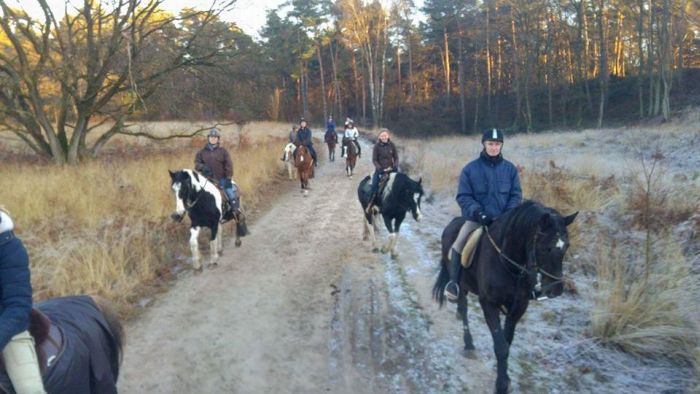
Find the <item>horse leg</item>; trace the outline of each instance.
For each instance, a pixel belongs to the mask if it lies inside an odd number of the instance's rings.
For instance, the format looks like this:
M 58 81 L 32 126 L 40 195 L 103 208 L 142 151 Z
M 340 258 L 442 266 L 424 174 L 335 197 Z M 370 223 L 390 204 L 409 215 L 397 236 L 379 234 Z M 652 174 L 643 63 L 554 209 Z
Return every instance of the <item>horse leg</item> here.
M 219 239 L 220 237 L 218 229 L 218 225 L 214 225 L 211 230 L 210 249 L 210 261 L 208 265 L 213 266 L 217 265 L 219 254 Z
M 200 257 L 198 247 L 198 238 L 200 227 L 190 227 L 190 237 L 189 242 L 191 251 L 193 268 L 198 272 L 201 272 L 202 268 L 200 262 Z
M 509 345 L 504 332 L 501 326 L 500 316 L 500 312 L 497 306 L 489 302 L 484 299 L 480 298 L 480 302 L 485 318 L 487 324 L 491 332 L 494 343 L 494 351 L 497 361 L 496 394 L 506 394 L 510 385 L 510 379 L 508 375 L 508 367 Z
M 476 358 L 475 349 L 470 331 L 468 319 L 468 302 L 466 294 L 463 294 L 458 297 L 457 304 L 457 317 L 462 320 L 463 328 L 463 338 L 464 344 L 463 355 L 467 358 L 474 359 Z
M 376 217 L 371 214 L 364 213 L 364 219 L 365 233 L 362 239 L 366 240 L 368 235 L 371 242 L 372 252 L 377 253 L 379 250 L 377 246 L 376 233 Z
M 405 217 L 405 212 L 401 212 L 394 220 L 394 237 L 390 246 L 390 252 L 392 258 L 397 258 L 399 254 L 397 249 L 397 245 L 399 236 L 399 231 L 401 224 Z

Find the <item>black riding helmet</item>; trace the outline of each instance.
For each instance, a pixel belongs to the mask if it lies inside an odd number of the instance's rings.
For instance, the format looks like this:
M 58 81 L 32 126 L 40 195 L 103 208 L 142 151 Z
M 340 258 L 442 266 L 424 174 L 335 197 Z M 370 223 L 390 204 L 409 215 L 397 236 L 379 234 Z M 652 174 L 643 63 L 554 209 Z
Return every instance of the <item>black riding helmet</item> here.
M 500 129 L 492 128 L 494 129 L 489 129 L 484 132 L 482 138 L 482 143 L 486 141 L 497 141 L 503 143 L 504 139 L 503 133 Z

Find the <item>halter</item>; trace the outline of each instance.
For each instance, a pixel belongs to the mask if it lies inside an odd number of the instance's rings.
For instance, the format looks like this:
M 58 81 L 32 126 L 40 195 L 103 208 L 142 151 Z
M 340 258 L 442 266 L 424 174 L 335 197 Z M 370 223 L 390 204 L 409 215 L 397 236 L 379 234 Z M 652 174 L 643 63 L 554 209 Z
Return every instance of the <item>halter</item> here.
M 532 298 L 537 300 L 549 298 L 547 297 L 542 298 L 537 295 L 542 292 L 541 274 L 543 274 L 555 281 L 547 286 L 550 286 L 563 281 L 563 276 L 559 277 L 551 274 L 541 268 L 537 262 L 536 253 L 534 257 L 535 270 L 529 269 L 525 266 L 518 263 L 506 255 L 498 246 L 488 230 L 488 226 L 483 226 L 490 242 L 501 258 L 502 258 L 518 269 L 522 274 L 535 276 L 536 280 L 536 283 L 532 291 Z M 537 231 L 533 238 L 533 246 L 534 244 L 536 247 L 537 237 L 542 232 Z

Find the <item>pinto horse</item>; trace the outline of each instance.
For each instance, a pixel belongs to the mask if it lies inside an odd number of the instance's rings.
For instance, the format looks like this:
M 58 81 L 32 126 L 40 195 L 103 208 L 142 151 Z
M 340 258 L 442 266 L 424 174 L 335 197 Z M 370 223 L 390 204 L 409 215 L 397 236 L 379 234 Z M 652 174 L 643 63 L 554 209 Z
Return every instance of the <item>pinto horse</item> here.
M 405 173 L 391 173 L 378 198 L 379 202 L 371 211 L 367 212 L 371 197 L 371 177 L 367 176 L 361 181 L 358 187 L 358 197 L 364 213 L 364 227 L 363 240 L 371 239 L 373 251 L 378 251 L 375 233 L 377 229 L 376 221 L 380 213 L 389 233 L 388 242 L 381 249 L 382 253 L 390 252 L 393 259 L 398 256 L 397 247 L 399 229 L 406 215 L 409 210 L 416 221 L 420 221 L 422 216 L 420 205 L 423 194 L 422 179 L 415 181 L 409 178 Z
M 308 185 L 310 176 L 312 177 L 314 165 L 313 159 L 310 152 L 306 146 L 302 145 L 297 145 L 295 156 L 295 165 L 298 172 L 301 185 L 301 189 L 304 194 L 308 194 L 308 190 L 310 190 Z
M 179 222 L 184 218 L 185 213 L 189 214 L 191 221 L 189 242 L 193 261 L 193 267 L 196 272 L 202 272 L 202 267 L 200 261 L 198 242 L 198 236 L 202 226 L 211 229 L 210 244 L 210 265 L 216 265 L 222 249 L 222 242 L 219 232 L 220 224 L 234 219 L 236 226 L 236 235 L 235 246 L 241 246 L 241 237 L 247 235 L 247 227 L 245 221 L 245 215 L 241 212 L 233 213 L 224 209 L 224 198 L 215 183 L 197 172 L 190 169 L 185 169 L 175 172 L 169 171 L 171 179 L 171 187 L 176 197 L 176 209 L 171 218 Z
M 354 141 L 343 139 L 343 148 L 345 152 L 346 162 L 346 173 L 349 178 L 353 178 L 352 177 L 358 154 L 357 153 L 357 148 Z
M 460 293 L 458 300 L 458 313 L 462 319 L 465 356 L 474 357 L 474 347 L 468 324 L 467 291 L 477 295 L 493 340 L 497 364 L 496 393 L 506 393 L 510 384 L 507 369 L 507 360 L 516 325 L 525 312 L 531 299 L 559 296 L 563 291 L 562 263 L 564 255 L 569 245 L 567 228 L 574 220 L 578 212 L 564 218 L 555 210 L 532 201 L 527 201 L 503 215 L 486 228 L 482 237 L 478 242 L 471 266 L 462 269 L 459 281 Z M 445 300 L 444 290 L 449 280 L 448 266 L 450 249 L 464 222 L 465 218 L 455 218 L 444 230 L 442 236 L 442 247 L 441 270 L 433 288 L 433 298 L 442 306 Z M 505 326 L 501 325 L 500 313 L 505 314 Z
M 108 301 L 100 298 L 83 295 L 57 298 L 38 302 L 31 314 L 29 331 L 35 339 L 37 354 L 45 388 L 48 393 L 117 393 L 117 382 L 122 356 L 122 349 L 124 342 L 124 330 L 116 314 Z M 11 394 L 16 393 L 3 365 L 0 369 L 0 392 Z

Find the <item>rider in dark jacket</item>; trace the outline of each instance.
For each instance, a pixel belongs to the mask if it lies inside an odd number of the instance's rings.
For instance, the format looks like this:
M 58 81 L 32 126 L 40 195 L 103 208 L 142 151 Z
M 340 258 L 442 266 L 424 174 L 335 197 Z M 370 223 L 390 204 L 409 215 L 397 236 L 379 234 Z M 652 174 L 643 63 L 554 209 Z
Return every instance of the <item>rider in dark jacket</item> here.
M 220 146 L 220 134 L 217 128 L 211 128 L 208 134 L 208 143 L 196 154 L 195 161 L 195 169 L 207 177 L 216 181 L 223 189 L 229 201 L 227 209 L 234 212 L 240 208 L 240 201 L 237 186 L 233 184 L 232 180 L 233 170 L 233 164 L 230 156 L 227 150 Z
M 445 289 L 445 295 L 448 300 L 453 302 L 457 300 L 459 293 L 458 281 L 461 268 L 461 253 L 469 233 L 480 226 L 488 226 L 498 216 L 519 205 L 522 199 L 522 193 L 518 171 L 514 164 L 503 158 L 501 151 L 504 140 L 502 130 L 490 129 L 485 132 L 482 137 L 483 149 L 479 157 L 466 165 L 461 172 L 458 191 L 456 199 L 461 209 L 462 216 L 467 219 L 450 251 L 450 262 L 449 266 L 450 280 Z
M 0 208 L 0 346 L 6 369 L 16 392 L 21 393 L 45 393 L 39 367 L 38 360 L 34 346 L 34 340 L 28 332 L 30 314 L 32 306 L 32 293 L 28 255 L 22 241 L 13 234 L 14 225 L 8 213 Z
M 375 167 L 375 171 L 372 178 L 371 189 L 372 196 L 369 204 L 366 210 L 369 213 L 375 204 L 378 191 L 379 182 L 381 175 L 398 171 L 398 167 L 399 161 L 397 149 L 389 137 L 389 130 L 385 128 L 382 128 L 378 136 L 379 141 L 375 145 L 373 149 L 373 163 Z
M 297 133 L 297 137 L 295 143 L 299 145 L 305 145 L 309 150 L 314 161 L 314 166 L 318 166 L 318 162 L 315 150 L 313 147 L 312 134 L 311 130 L 307 126 L 306 120 L 302 118 L 300 122 L 300 127 Z

